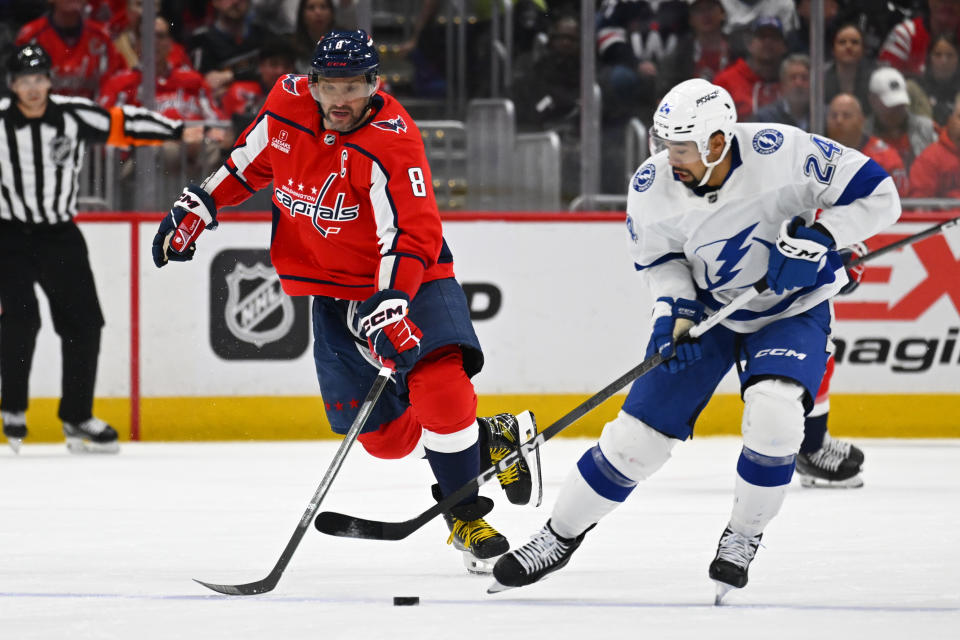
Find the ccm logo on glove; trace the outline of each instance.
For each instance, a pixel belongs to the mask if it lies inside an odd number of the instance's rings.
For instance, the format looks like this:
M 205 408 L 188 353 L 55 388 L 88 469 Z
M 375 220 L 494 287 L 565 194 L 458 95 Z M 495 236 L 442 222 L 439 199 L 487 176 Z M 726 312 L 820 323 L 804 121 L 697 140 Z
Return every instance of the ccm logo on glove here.
M 402 299 L 395 298 L 393 299 L 383 300 L 372 313 L 362 318 L 360 327 L 363 335 L 369 336 L 372 332 L 385 326 L 397 322 L 407 314 L 407 301 Z

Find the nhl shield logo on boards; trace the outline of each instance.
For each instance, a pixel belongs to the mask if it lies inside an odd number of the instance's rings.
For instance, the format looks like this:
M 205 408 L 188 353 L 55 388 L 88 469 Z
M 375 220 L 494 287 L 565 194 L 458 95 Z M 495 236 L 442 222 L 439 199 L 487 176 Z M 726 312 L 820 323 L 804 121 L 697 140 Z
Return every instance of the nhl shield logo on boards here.
M 225 360 L 285 360 L 297 358 L 305 352 L 309 343 L 309 301 L 303 297 L 291 298 L 283 292 L 279 277 L 269 262 L 269 251 L 261 249 L 227 249 L 215 256 L 211 268 L 210 295 L 210 338 L 213 351 Z
M 278 276 L 273 269 L 258 262 L 250 268 L 239 262 L 231 273 L 226 276 L 228 295 L 224 313 L 227 328 L 237 339 L 253 344 L 258 348 L 283 336 L 290 330 L 293 322 L 293 310 L 290 298 L 283 293 Z M 271 323 L 266 320 L 279 311 L 279 319 Z M 246 281 L 252 284 L 241 294 L 241 284 Z

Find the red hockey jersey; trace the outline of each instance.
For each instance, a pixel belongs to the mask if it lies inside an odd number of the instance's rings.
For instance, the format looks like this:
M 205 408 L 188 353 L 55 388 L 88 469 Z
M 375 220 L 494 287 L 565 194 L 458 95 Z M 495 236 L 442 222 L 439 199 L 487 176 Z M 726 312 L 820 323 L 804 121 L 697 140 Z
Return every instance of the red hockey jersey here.
M 49 55 L 53 64 L 53 91 L 58 94 L 82 96 L 95 100 L 105 79 L 126 68 L 126 63 L 116 50 L 108 34 L 102 26 L 88 20 L 84 20 L 78 41 L 70 43 L 64 41 L 46 15 L 23 26 L 16 39 L 16 45 L 20 46 L 29 42 L 39 44 Z
M 225 164 L 203 184 L 219 208 L 238 204 L 273 182 L 273 228 L 270 257 L 288 295 L 319 295 L 362 301 L 380 289 L 401 289 L 413 298 L 422 282 L 453 276 L 453 259 L 445 243 L 421 135 L 411 117 L 392 96 L 378 91 L 372 99 L 373 113 L 359 128 L 347 133 L 324 130 L 317 102 L 309 93 L 306 76 L 289 75 L 278 80 L 256 119 L 240 137 Z

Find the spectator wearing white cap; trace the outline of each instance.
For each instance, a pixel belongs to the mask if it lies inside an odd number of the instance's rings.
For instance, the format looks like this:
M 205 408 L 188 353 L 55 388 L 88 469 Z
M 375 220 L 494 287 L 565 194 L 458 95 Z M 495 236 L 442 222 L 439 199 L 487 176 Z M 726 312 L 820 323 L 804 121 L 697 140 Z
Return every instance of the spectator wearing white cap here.
M 869 100 L 873 112 L 866 124 L 866 132 L 879 138 L 898 151 L 908 171 L 915 157 L 938 138 L 932 118 L 912 113 L 908 108 L 910 101 L 906 80 L 900 72 L 890 67 L 881 67 L 872 73 L 869 85 Z

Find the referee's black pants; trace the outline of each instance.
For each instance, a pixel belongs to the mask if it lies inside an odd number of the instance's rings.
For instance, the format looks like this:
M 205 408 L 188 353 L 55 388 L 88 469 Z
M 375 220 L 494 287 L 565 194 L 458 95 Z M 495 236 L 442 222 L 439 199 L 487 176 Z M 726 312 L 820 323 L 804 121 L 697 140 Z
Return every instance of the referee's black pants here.
M 78 227 L 73 222 L 48 226 L 0 221 L 0 408 L 11 412 L 26 411 L 28 404 L 28 382 L 40 321 L 39 308 L 34 285 L 39 284 L 47 298 L 55 331 L 61 338 L 62 366 L 62 392 L 58 415 L 61 420 L 75 424 L 91 417 L 102 327 L 104 321 L 89 263 L 86 243 Z M 55 375 L 48 363 L 40 363 L 44 376 Z

